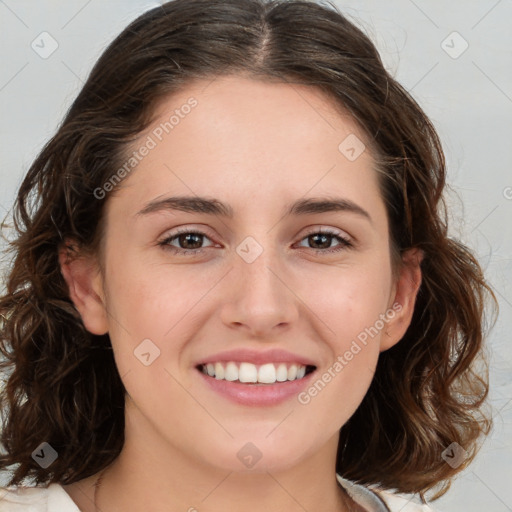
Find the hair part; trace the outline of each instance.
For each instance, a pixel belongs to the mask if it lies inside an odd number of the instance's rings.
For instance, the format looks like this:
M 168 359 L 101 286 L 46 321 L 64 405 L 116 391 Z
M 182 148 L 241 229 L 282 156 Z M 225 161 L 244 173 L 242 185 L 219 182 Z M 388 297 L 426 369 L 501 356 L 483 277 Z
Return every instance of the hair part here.
M 479 437 L 489 432 L 492 420 L 482 412 L 489 386 L 486 365 L 476 371 L 484 350 L 485 308 L 497 303 L 471 250 L 448 236 L 442 194 L 445 183 L 445 161 L 435 128 L 410 94 L 388 74 L 372 41 L 330 3 L 293 0 L 175 0 L 148 11 L 131 23 L 104 51 L 58 129 L 34 161 L 22 183 L 15 202 L 13 219 L 17 237 L 10 245 L 15 258 L 6 280 L 6 293 L 0 299 L 0 350 L 4 357 L 0 369 L 10 371 L 0 397 L 4 420 L 0 439 L 6 453 L 0 456 L 0 470 L 15 465 L 10 485 L 32 476 L 36 482 L 69 484 L 99 472 L 118 456 L 124 443 L 124 387 L 117 370 L 108 335 L 96 336 L 86 330 L 73 304 L 59 267 L 58 250 L 69 240 L 75 241 L 69 255 L 98 254 L 104 237 L 104 209 L 109 196 L 99 201 L 93 192 L 103 185 L 124 162 L 131 143 L 149 126 L 159 102 L 196 80 L 235 74 L 255 79 L 309 85 L 325 92 L 335 107 L 351 115 L 363 132 L 375 161 L 389 219 L 391 248 L 395 264 L 406 250 L 416 248 L 423 250 L 422 280 L 411 325 L 400 342 L 380 355 L 374 379 L 359 408 L 341 429 L 336 470 L 346 479 L 408 493 L 421 493 L 441 485 L 435 499 L 447 491 L 452 477 L 467 466 L 476 454 Z M 58 453 L 58 459 L 45 470 L 30 455 L 41 442 L 48 442 Z M 463 465 L 453 469 L 440 455 L 454 441 L 469 453 Z

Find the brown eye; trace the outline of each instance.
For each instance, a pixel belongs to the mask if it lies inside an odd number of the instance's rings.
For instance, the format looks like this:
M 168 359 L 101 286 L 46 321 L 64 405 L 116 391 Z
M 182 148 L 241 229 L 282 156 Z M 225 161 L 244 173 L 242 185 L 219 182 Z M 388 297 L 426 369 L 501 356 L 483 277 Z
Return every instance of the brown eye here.
M 307 240 L 308 244 L 310 244 L 310 248 L 314 250 L 318 253 L 330 253 L 342 250 L 348 247 L 352 247 L 352 244 L 349 239 L 344 237 L 340 233 L 327 230 L 323 230 L 308 234 L 303 240 Z M 332 248 L 331 247 L 333 240 L 337 241 L 338 245 Z
M 189 255 L 196 254 L 202 252 L 204 247 L 202 245 L 205 239 L 210 239 L 206 234 L 199 231 L 182 230 L 167 237 L 158 244 L 166 249 L 178 254 Z M 178 246 L 172 244 L 177 241 Z
M 195 249 L 199 248 L 202 244 L 202 235 L 195 233 L 189 233 L 187 234 L 181 234 L 175 237 L 178 241 L 181 247 L 185 249 Z

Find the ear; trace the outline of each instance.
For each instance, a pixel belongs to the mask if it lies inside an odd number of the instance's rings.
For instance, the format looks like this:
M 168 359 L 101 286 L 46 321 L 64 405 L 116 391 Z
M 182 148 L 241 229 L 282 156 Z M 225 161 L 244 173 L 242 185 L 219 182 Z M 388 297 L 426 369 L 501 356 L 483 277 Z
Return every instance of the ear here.
M 81 315 L 85 328 L 94 335 L 102 335 L 108 332 L 107 314 L 103 290 L 103 282 L 101 273 L 95 258 L 79 254 L 76 250 L 76 244 L 67 240 L 63 247 L 59 248 L 59 261 L 61 272 L 68 286 L 70 298 Z
M 388 321 L 381 340 L 380 353 L 390 348 L 400 341 L 405 334 L 411 322 L 414 311 L 415 302 L 422 279 L 421 269 L 420 265 L 424 255 L 420 249 L 415 248 L 407 251 L 403 254 L 399 275 L 391 293 L 389 307 L 388 311 L 396 313 Z

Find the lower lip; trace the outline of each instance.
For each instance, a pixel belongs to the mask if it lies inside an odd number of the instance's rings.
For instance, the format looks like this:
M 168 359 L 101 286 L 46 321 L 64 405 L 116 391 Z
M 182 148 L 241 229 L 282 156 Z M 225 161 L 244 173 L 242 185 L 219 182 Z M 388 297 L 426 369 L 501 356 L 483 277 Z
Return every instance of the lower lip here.
M 316 370 L 306 375 L 301 379 L 291 381 L 279 382 L 272 384 L 242 383 L 217 379 L 206 374 L 201 371 L 196 369 L 207 385 L 216 392 L 236 403 L 245 405 L 258 406 L 267 406 L 276 405 L 297 396 L 310 382 Z

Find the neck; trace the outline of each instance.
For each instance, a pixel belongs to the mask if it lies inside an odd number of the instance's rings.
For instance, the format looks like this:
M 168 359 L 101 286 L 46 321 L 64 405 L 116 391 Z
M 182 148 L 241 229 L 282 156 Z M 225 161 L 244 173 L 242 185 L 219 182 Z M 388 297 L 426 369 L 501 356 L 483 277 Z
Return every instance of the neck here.
M 273 474 L 269 472 L 263 473 L 239 474 L 232 472 L 211 472 L 207 475 L 196 470 L 194 478 L 189 478 L 177 471 L 170 476 L 159 474 L 158 478 L 149 473 L 143 473 L 138 477 L 139 472 L 127 471 L 121 457 L 98 476 L 95 497 L 95 512 L 106 510 L 112 512 L 149 509 L 158 512 L 167 512 L 177 510 L 191 512 L 213 512 L 229 510 L 244 510 L 244 512 L 254 512 L 264 510 L 271 512 L 286 510 L 290 512 L 300 512 L 317 509 L 321 502 L 323 512 L 353 512 L 360 509 L 336 481 L 333 473 L 322 475 L 324 479 L 317 484 L 317 480 L 309 471 L 305 474 L 292 470 Z
M 84 512 L 94 512 L 105 510 L 112 512 L 128 512 L 134 510 L 205 512 L 213 512 L 238 509 L 250 512 L 265 510 L 269 512 L 317 510 L 319 503 L 324 512 L 350 512 L 360 509 L 337 482 L 335 472 L 335 457 L 338 440 L 337 434 L 310 456 L 286 468 L 265 467 L 264 458 L 251 470 L 229 470 L 207 464 L 199 454 L 195 457 L 158 436 L 148 436 L 147 425 L 137 421 L 126 421 L 125 441 L 122 451 L 112 464 L 103 471 L 87 480 L 92 487 Z M 148 441 L 142 445 L 140 439 Z

